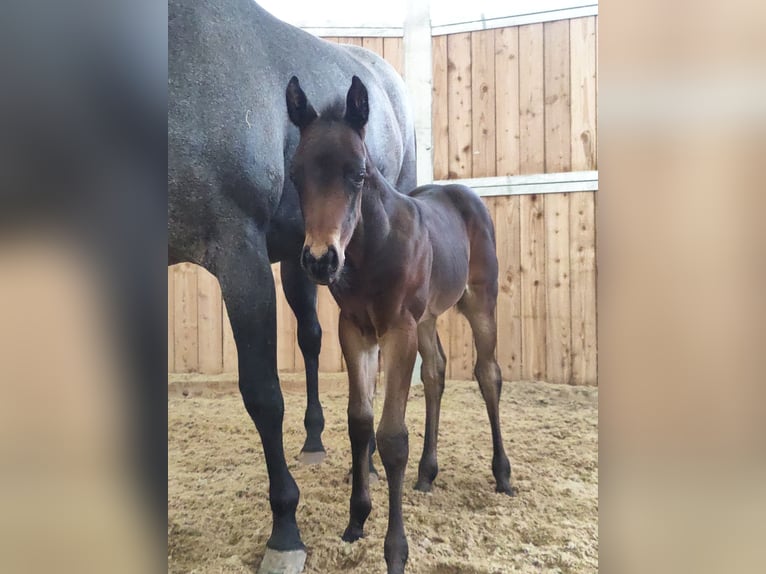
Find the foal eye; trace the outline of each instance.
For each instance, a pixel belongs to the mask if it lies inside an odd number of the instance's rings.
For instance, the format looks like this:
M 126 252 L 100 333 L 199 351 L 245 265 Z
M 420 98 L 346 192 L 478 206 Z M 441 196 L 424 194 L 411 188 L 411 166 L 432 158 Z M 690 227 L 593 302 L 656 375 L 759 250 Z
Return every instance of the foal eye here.
M 364 180 L 365 174 L 364 172 L 357 172 L 359 173 L 352 174 L 349 178 L 353 183 L 357 185 L 361 185 L 362 184 Z

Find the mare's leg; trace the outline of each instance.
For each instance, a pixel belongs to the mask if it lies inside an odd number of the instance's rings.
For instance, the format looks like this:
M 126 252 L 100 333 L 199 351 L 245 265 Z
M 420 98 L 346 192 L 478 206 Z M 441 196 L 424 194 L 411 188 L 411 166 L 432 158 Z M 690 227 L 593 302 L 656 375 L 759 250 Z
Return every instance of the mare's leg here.
M 269 498 L 273 519 L 271 535 L 267 542 L 267 554 L 263 561 L 276 560 L 274 551 L 299 551 L 305 561 L 305 553 L 295 517 L 299 496 L 299 490 L 287 467 L 283 448 L 282 429 L 284 405 L 277 372 L 276 351 L 276 316 L 275 289 L 264 237 L 258 234 L 250 234 L 245 240 L 232 237 L 231 244 L 223 246 L 215 266 L 230 319 L 238 354 L 239 386 L 245 406 L 261 437 L 269 478 Z
M 297 258 L 283 261 L 280 266 L 283 289 L 287 300 L 297 320 L 297 332 L 298 342 L 304 359 L 306 379 L 307 403 L 304 420 L 304 426 L 306 430 L 306 439 L 299 459 L 306 464 L 319 463 L 324 459 L 325 453 L 321 438 L 325 423 L 318 391 L 318 363 L 321 346 L 322 331 L 316 314 L 316 286 L 300 267 L 299 260 Z
M 424 492 L 429 492 L 433 481 L 438 473 L 437 454 L 437 445 L 441 400 L 444 389 L 444 383 L 446 360 L 436 329 L 436 317 L 431 317 L 423 320 L 418 326 L 418 349 L 422 358 L 421 376 L 424 386 L 426 405 L 426 416 L 424 445 L 418 471 L 418 479 L 414 489 Z
M 408 457 L 408 434 L 404 419 L 413 368 L 417 351 L 417 327 L 414 319 L 410 316 L 401 319 L 390 327 L 381 338 L 381 345 L 386 372 L 386 384 L 383 411 L 376 435 L 378 448 L 386 473 L 389 491 L 389 514 L 388 527 L 385 539 L 384 552 L 389 574 L 402 574 L 408 557 L 408 546 L 404 530 L 402 511 L 402 494 L 404 474 Z
M 494 289 L 492 282 L 486 283 L 471 284 L 457 305 L 470 322 L 477 351 L 477 359 L 474 371 L 485 403 L 491 426 L 493 450 L 492 470 L 496 481 L 496 491 L 512 495 L 514 492 L 510 484 L 511 466 L 504 449 L 500 427 L 499 406 L 502 384 L 501 370 L 495 359 L 496 335 L 495 311 L 497 291 L 495 278 Z
M 371 509 L 371 502 L 369 493 L 370 455 L 373 434 L 373 397 L 377 364 L 377 356 L 378 346 L 373 329 L 364 332 L 341 312 L 339 323 L 339 334 L 341 346 L 346 361 L 349 379 L 348 428 L 352 451 L 352 487 L 349 523 L 342 537 L 344 541 L 352 542 L 363 536 L 363 527 Z

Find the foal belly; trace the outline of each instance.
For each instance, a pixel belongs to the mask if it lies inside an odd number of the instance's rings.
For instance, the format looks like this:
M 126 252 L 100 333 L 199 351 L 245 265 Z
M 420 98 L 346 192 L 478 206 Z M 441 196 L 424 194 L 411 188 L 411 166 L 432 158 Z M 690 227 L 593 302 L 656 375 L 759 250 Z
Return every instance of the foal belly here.
M 428 311 L 433 315 L 440 315 L 452 307 L 460 300 L 466 289 L 468 278 L 469 265 L 468 260 L 468 253 L 464 253 L 460 250 L 450 251 L 443 248 L 435 250 L 430 283 Z

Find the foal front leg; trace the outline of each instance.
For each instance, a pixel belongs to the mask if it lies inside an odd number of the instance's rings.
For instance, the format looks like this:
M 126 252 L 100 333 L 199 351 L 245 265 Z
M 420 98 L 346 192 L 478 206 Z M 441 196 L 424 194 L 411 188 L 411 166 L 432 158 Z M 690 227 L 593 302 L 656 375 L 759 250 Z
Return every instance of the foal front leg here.
M 352 452 L 352 491 L 351 495 L 349 523 L 342 537 L 344 541 L 352 542 L 362 537 L 364 524 L 371 510 L 371 502 L 369 493 L 370 453 L 373 436 L 373 397 L 377 363 L 378 346 L 373 328 L 361 329 L 342 313 L 339 320 L 339 336 L 342 350 L 346 361 L 349 378 L 348 426 Z
M 402 574 L 408 557 L 408 546 L 404 529 L 402 510 L 403 481 L 408 457 L 408 434 L 404 419 L 412 373 L 417 352 L 417 333 L 415 321 L 410 315 L 387 329 L 381 340 L 381 345 L 386 371 L 385 398 L 382 415 L 376 435 L 378 448 L 386 473 L 389 491 L 389 518 L 384 550 L 389 574 Z

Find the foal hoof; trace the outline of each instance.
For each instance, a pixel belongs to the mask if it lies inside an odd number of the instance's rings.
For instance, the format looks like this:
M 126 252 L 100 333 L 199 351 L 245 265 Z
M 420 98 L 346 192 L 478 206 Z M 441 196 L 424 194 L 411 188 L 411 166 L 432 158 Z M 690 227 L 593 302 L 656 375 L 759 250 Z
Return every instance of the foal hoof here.
M 422 481 L 418 480 L 414 486 L 414 490 L 419 491 L 425 493 L 431 492 L 432 488 L 432 483 L 426 481 Z
M 348 526 L 342 536 L 342 540 L 346 542 L 354 542 L 364 537 L 363 530 L 356 527 Z
M 267 548 L 258 570 L 258 574 L 302 574 L 307 555 L 305 550 L 279 551 Z
M 371 486 L 376 484 L 381 480 L 377 471 L 373 469 L 369 474 L 369 485 Z M 353 480 L 353 471 L 351 468 L 346 475 L 345 482 L 350 484 Z
M 496 492 L 499 493 L 505 494 L 512 497 L 518 493 L 518 489 L 506 483 L 507 484 L 497 485 L 496 488 Z
M 306 465 L 315 465 L 319 464 L 324 461 L 327 455 L 325 450 L 320 451 L 310 452 L 302 451 L 297 458 L 300 463 Z

